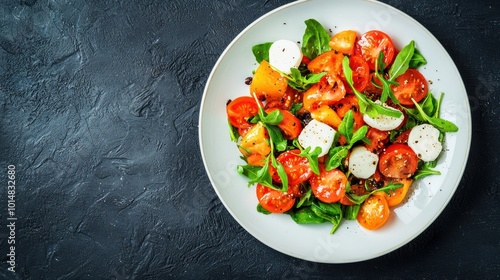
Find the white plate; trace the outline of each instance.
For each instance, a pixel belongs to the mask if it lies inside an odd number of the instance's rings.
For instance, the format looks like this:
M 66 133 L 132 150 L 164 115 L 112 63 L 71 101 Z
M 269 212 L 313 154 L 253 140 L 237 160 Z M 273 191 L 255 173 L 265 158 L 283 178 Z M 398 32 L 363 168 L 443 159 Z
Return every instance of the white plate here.
M 294 257 L 315 262 L 334 263 L 356 262 L 377 257 L 392 251 L 411 241 L 430 225 L 442 211 L 453 195 L 461 179 L 467 160 L 471 138 L 471 120 L 467 94 L 458 70 L 449 55 L 433 35 L 411 17 L 388 5 L 374 1 L 353 0 L 349 1 L 335 0 L 294 1 L 263 16 L 250 25 L 237 36 L 219 58 L 208 80 L 201 104 L 199 123 L 200 146 L 206 170 L 216 192 L 226 208 L 242 227 L 267 246 Z M 393 211 L 389 222 L 377 231 L 367 231 L 360 227 L 356 221 L 344 221 L 335 234 L 329 235 L 331 225 L 298 225 L 287 215 L 263 215 L 256 211 L 257 200 L 254 187 L 248 188 L 246 179 L 236 172 L 236 166 L 243 163 L 235 144 L 229 138 L 225 107 L 227 101 L 236 97 L 249 94 L 249 87 L 243 83 L 258 66 L 251 51 L 252 46 L 260 43 L 284 39 L 301 41 L 305 28 L 304 21 L 311 18 L 318 20 L 326 29 L 334 32 L 347 29 L 354 29 L 361 33 L 373 29 L 381 29 L 392 37 L 397 48 L 401 48 L 413 39 L 428 63 L 421 71 L 432 83 L 429 87 L 436 93 L 445 92 L 441 117 L 452 121 L 459 126 L 459 132 L 448 134 L 445 140 L 445 152 L 436 168 L 442 172 L 442 176 L 430 176 L 414 183 L 408 200 Z

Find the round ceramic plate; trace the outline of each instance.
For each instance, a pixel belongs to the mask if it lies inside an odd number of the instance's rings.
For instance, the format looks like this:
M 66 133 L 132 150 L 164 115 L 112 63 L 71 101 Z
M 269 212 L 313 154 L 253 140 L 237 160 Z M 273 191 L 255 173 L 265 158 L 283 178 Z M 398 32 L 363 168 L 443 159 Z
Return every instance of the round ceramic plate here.
M 206 170 L 213 186 L 220 199 L 231 214 L 249 233 L 266 245 L 288 255 L 305 260 L 328 263 L 342 263 L 362 261 L 380 256 L 396 249 L 411 241 L 430 225 L 443 210 L 453 195 L 461 179 L 467 160 L 471 138 L 471 120 L 467 94 L 458 70 L 449 55 L 435 37 L 420 24 L 404 13 L 388 5 L 374 1 L 313 0 L 295 2 L 281 7 L 259 18 L 240 33 L 225 50 L 217 62 L 208 80 L 201 104 L 199 124 L 200 147 Z M 243 95 L 249 95 L 249 87 L 243 82 L 258 67 L 251 50 L 253 45 L 283 39 L 301 42 L 305 27 L 304 20 L 314 18 L 333 33 L 347 29 L 355 29 L 360 34 L 373 29 L 382 30 L 391 36 L 397 48 L 401 48 L 412 40 L 416 41 L 416 46 L 429 63 L 420 69 L 430 82 L 430 88 L 436 94 L 444 92 L 441 117 L 457 124 L 460 130 L 456 133 L 448 133 L 445 139 L 445 149 L 436 168 L 442 172 L 441 176 L 430 176 L 413 183 L 408 199 L 401 205 L 393 209 L 390 219 L 380 230 L 368 231 L 360 227 L 356 221 L 344 221 L 334 234 L 330 235 L 331 224 L 313 225 L 298 225 L 286 214 L 263 215 L 256 211 L 257 200 L 255 194 L 255 187 L 247 187 L 247 179 L 237 173 L 236 166 L 244 163 L 236 146 L 230 139 L 225 108 L 227 101 Z

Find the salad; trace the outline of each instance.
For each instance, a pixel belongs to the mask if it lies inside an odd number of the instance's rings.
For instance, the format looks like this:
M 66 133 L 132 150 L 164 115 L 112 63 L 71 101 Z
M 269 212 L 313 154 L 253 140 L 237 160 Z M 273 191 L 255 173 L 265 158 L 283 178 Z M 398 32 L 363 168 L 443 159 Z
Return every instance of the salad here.
M 403 202 L 413 181 L 426 176 L 441 174 L 435 167 L 442 151 L 445 134 L 458 131 L 456 124 L 439 117 L 443 92 L 436 97 L 429 89 L 429 83 L 417 68 L 427 63 L 413 40 L 398 50 L 389 35 L 377 29 L 360 34 L 354 30 L 344 30 L 331 35 L 317 20 L 309 19 L 301 42 L 294 42 L 286 39 L 261 43 L 251 47 L 259 67 L 244 82 L 249 85 L 249 94 L 228 101 L 226 105 L 230 136 L 237 146 L 244 162 L 236 168 L 239 173 L 248 178 L 249 186 L 256 186 L 257 210 L 263 214 L 280 213 L 288 214 L 298 224 L 332 223 L 332 234 L 341 224 L 343 219 L 358 221 L 361 226 L 369 230 L 375 230 L 387 222 L 392 208 Z

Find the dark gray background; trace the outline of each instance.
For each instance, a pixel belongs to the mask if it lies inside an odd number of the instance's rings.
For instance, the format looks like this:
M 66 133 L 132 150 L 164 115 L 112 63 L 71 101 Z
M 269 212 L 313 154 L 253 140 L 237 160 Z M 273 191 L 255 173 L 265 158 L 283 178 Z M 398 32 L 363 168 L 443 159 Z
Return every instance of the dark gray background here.
M 198 114 L 204 85 L 217 58 L 236 35 L 256 18 L 289 1 L 144 1 L 1 0 L 0 6 L 0 174 L 0 279 L 173 279 L 238 278 L 300 279 L 328 277 L 351 279 L 374 278 L 476 279 L 500 277 L 499 148 L 499 86 L 500 2 L 496 0 L 477 1 L 459 0 L 383 1 L 414 17 L 437 37 L 455 61 L 467 88 L 472 113 L 473 135 L 469 161 L 463 178 L 451 202 L 431 226 L 409 244 L 387 255 L 360 263 L 336 265 L 318 264 L 292 258 L 268 248 L 243 230 L 224 208 L 211 186 L 202 164 L 198 143 Z M 17 171 L 16 226 L 16 274 L 7 271 L 7 164 L 14 164 Z

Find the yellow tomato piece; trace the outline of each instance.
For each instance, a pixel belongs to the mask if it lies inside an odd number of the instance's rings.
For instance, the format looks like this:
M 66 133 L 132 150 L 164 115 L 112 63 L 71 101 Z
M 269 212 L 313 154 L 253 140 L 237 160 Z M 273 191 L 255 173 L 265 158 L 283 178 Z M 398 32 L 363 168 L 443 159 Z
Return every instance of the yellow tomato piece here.
M 261 123 L 257 123 L 243 136 L 239 145 L 239 149 L 241 153 L 245 156 L 249 156 L 254 154 L 258 154 L 264 156 L 268 155 L 270 153 L 271 149 L 267 139 L 268 139 L 267 132 L 265 128 Z
M 278 72 L 273 69 L 268 62 L 263 60 L 255 72 L 252 81 L 250 85 L 250 92 L 252 96 L 255 94 L 259 100 L 265 100 L 269 102 L 274 101 L 278 101 L 282 99 L 287 89 L 288 85 L 286 79 Z

